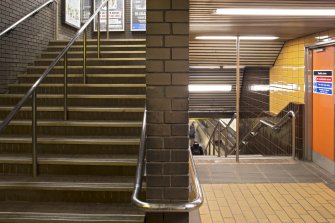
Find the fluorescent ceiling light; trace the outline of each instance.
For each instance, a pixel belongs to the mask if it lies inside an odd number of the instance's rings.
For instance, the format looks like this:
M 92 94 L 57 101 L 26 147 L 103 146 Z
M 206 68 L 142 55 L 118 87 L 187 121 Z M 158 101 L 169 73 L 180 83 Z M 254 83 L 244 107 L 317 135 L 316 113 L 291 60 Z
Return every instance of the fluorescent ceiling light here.
M 236 65 L 225 65 L 221 67 L 224 69 L 236 69 L 237 68 Z M 239 66 L 240 69 L 244 69 L 246 67 L 242 65 Z
M 323 36 L 319 36 L 315 37 L 318 41 L 322 41 L 326 42 L 331 40 L 331 37 L 327 35 Z
M 268 85 L 251 85 L 250 90 L 253 91 L 259 92 L 262 91 L 268 91 L 270 90 L 270 86 Z
M 232 85 L 220 85 L 210 84 L 206 85 L 196 84 L 193 84 L 189 85 L 189 92 L 228 92 L 232 91 Z
M 321 39 L 319 40 L 331 38 L 327 35 L 323 36 L 318 36 L 314 38 L 319 39 Z
M 220 69 L 220 66 L 191 66 L 188 68 L 193 69 Z
M 260 16 L 335 16 L 335 10 L 333 9 L 281 9 L 261 8 L 220 8 L 216 10 L 216 14 L 223 15 L 241 15 Z
M 205 40 L 237 40 L 237 36 L 198 36 L 194 38 L 196 39 Z M 274 40 L 279 39 L 279 37 L 273 36 L 239 36 L 240 40 Z

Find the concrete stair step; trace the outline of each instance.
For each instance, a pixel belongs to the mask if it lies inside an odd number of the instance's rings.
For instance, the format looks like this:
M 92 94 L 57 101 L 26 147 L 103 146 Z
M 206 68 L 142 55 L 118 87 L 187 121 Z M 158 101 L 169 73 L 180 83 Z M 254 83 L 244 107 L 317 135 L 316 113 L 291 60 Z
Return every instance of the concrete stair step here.
M 86 71 L 87 73 L 94 74 L 116 73 L 144 73 L 145 69 L 145 65 L 124 65 L 122 66 L 87 66 Z M 28 66 L 27 69 L 27 73 L 30 74 L 34 74 L 38 73 L 42 74 L 48 67 L 49 66 Z M 68 71 L 69 73 L 78 74 L 83 74 L 83 67 L 81 66 L 68 66 Z M 64 67 L 62 66 L 55 66 L 51 72 L 49 73 L 51 74 L 55 74 L 64 73 Z
M 0 177 L 0 201 L 10 201 L 43 202 L 74 202 L 97 203 L 130 203 L 135 178 L 133 176 L 123 177 L 110 177 L 88 176 L 42 176 L 44 175 L 34 178 L 26 176 L 12 177 L 14 176 L 4 176 Z
M 98 95 L 105 94 L 144 94 L 146 90 L 146 84 L 68 84 L 68 94 L 100 94 Z M 44 84 L 42 83 L 37 90 L 37 94 L 63 94 L 64 90 L 64 84 Z M 32 84 L 23 83 L 25 84 L 10 84 L 8 85 L 10 93 L 17 94 L 25 94 L 31 88 Z
M 38 171 L 39 175 L 56 176 L 77 176 L 81 175 L 94 176 L 134 176 L 136 171 L 137 155 L 127 154 L 116 154 L 118 155 L 105 154 L 38 154 Z M 0 169 L 0 174 L 3 175 L 15 176 L 22 175 L 31 176 L 32 172 L 32 156 L 30 152 L 29 154 L 1 154 L 0 159 L 1 168 Z M 83 148 L 86 144 L 82 144 Z
M 138 58 L 87 58 L 86 65 L 89 66 L 100 66 L 131 65 L 144 65 L 145 61 L 145 57 L 140 57 Z M 55 59 L 47 58 L 42 59 L 37 59 L 34 63 L 34 65 L 39 66 L 49 66 L 54 60 Z M 83 66 L 83 58 L 72 58 L 68 59 L 68 65 L 71 66 Z M 57 66 L 63 66 L 64 61 L 62 58 L 57 64 Z
M 144 44 L 146 43 L 146 39 L 141 38 L 131 39 L 124 38 L 114 39 L 116 38 L 111 39 L 107 39 L 101 38 L 101 40 L 100 40 L 102 45 L 122 44 L 124 45 L 139 44 Z M 49 42 L 49 46 L 65 46 L 67 45 L 69 41 L 67 40 L 50 40 Z M 96 45 L 97 43 L 97 39 L 87 39 L 87 45 Z M 83 45 L 83 41 L 81 40 L 77 40 L 74 44 L 74 46 L 81 45 Z
M 107 44 L 103 42 L 102 46 L 101 44 L 100 46 L 100 50 L 103 51 L 114 51 L 112 50 L 120 51 L 124 50 L 128 51 L 135 50 L 144 50 L 146 49 L 146 45 L 144 44 L 135 44 L 125 45 L 119 44 L 121 45 L 111 44 Z M 65 46 L 56 45 L 52 45 L 47 47 L 47 51 L 50 52 L 59 52 L 59 53 L 63 50 Z M 83 52 L 83 45 L 75 45 L 70 48 L 69 52 L 78 51 Z M 88 45 L 87 46 L 87 51 L 97 51 L 97 44 L 90 44 Z
M 139 139 L 137 136 L 126 137 L 124 136 L 103 138 L 99 136 L 76 137 L 72 136 L 58 136 L 54 135 L 46 136 L 42 134 L 38 134 L 38 153 L 42 155 L 51 155 L 55 154 L 72 155 L 138 155 Z M 31 138 L 31 134 L 18 136 L 19 135 L 11 135 L 5 136 L 5 133 L 0 139 L 0 154 L 8 154 L 12 153 L 21 154 L 31 154 L 32 150 Z
M 76 203 L 52 202 L 8 202 L 9 201 L 0 202 L 0 221 L 6 223 L 81 223 L 85 222 L 92 223 L 144 223 L 144 213 L 139 211 L 129 204 L 98 204 Z
M 87 155 L 68 155 L 57 154 L 53 155 L 40 155 L 38 158 L 38 163 L 41 165 L 63 165 L 86 166 L 136 166 L 137 157 L 133 155 L 112 155 L 106 156 L 108 155 L 101 156 L 95 155 L 97 156 Z M 2 154 L 0 158 L 0 164 L 32 164 L 32 160 L 31 155 L 27 154 L 28 155 L 6 154 Z
M 92 137 L 88 138 L 78 137 L 38 137 L 38 144 L 50 144 L 73 145 L 139 145 L 140 141 L 139 138 L 134 138 L 136 137 L 130 138 L 131 137 L 123 138 L 112 138 Z M 1 144 L 31 144 L 31 137 L 18 137 L 14 136 L 10 137 L 5 137 L 1 136 L 0 139 Z M 0 160 L 2 160 L 2 157 L 0 157 Z
M 68 109 L 68 116 L 69 120 L 110 120 L 108 121 L 117 120 L 121 121 L 124 120 L 130 121 L 133 120 L 141 121 L 143 117 L 144 107 L 97 107 L 69 106 Z M 38 120 L 64 120 L 64 110 L 63 106 L 58 107 L 38 106 L 37 109 L 37 114 Z M 23 106 L 20 111 L 15 117 L 15 119 L 24 119 L 28 120 L 31 119 L 31 113 L 32 109 L 31 106 Z M 13 108 L 13 106 L 0 106 L 0 118 L 4 119 Z
M 144 106 L 146 95 L 139 95 L 141 94 L 131 95 L 126 94 L 118 95 L 87 95 L 75 94 L 71 94 L 67 96 L 68 100 L 68 106 L 118 106 L 123 107 Z M 37 104 L 47 106 L 64 106 L 64 94 L 37 94 Z M 21 94 L 0 94 L 0 105 L 7 106 L 13 106 L 17 104 L 20 99 L 25 95 Z M 25 105 L 29 105 L 33 104 L 31 98 Z
M 134 177 L 105 177 L 83 176 L 40 176 L 36 178 L 29 177 L 23 176 L 0 176 L 0 190 L 28 190 L 59 191 L 121 191 L 132 192 L 135 179 Z
M 147 81 L 145 80 L 146 74 L 87 74 L 86 77 L 87 84 L 143 84 Z M 40 74 L 19 74 L 18 77 L 19 83 L 31 83 L 31 84 L 35 83 L 37 79 L 42 75 Z M 52 83 L 57 84 L 64 83 L 64 76 L 63 72 L 58 74 L 49 74 L 43 82 L 44 83 Z M 83 74 L 68 74 L 68 83 L 74 83 L 83 84 Z
M 36 131 L 38 136 L 71 137 L 97 137 L 95 136 L 104 137 L 133 137 L 141 135 L 141 128 L 142 124 L 140 122 L 136 122 L 96 121 L 65 121 L 55 120 L 53 121 L 38 121 Z M 13 120 L 10 124 L 2 134 L 3 135 L 29 135 L 32 130 L 32 124 L 31 120 Z
M 142 57 L 142 58 L 146 56 L 146 51 L 141 50 L 133 51 L 128 51 L 125 50 L 121 51 L 101 51 L 100 58 L 121 58 L 119 57 L 126 58 L 135 58 Z M 41 53 L 41 58 L 56 58 L 59 54 L 59 52 L 46 52 L 48 51 Z M 68 58 L 81 58 L 83 57 L 83 53 L 80 51 L 72 51 L 68 52 Z M 98 58 L 98 55 L 96 51 L 87 51 L 87 58 Z

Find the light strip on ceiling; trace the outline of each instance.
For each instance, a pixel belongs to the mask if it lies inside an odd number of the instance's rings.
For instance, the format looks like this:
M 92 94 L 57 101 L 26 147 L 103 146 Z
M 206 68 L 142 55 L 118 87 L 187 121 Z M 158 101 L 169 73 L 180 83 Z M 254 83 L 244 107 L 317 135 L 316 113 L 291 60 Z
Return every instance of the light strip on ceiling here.
M 196 39 L 203 40 L 237 40 L 237 36 L 198 36 L 194 38 Z M 279 39 L 279 37 L 273 36 L 239 36 L 240 40 L 256 40 L 254 41 L 261 40 L 274 40 Z
M 189 85 L 189 92 L 231 92 L 232 90 L 232 85 L 220 85 L 210 84 L 206 85 L 196 84 L 193 84 Z
M 191 66 L 188 68 L 193 69 L 219 69 L 222 67 L 218 66 Z
M 239 15 L 258 16 L 323 16 L 335 16 L 335 10 L 333 9 L 282 9 L 262 8 L 220 8 L 216 10 L 216 14 L 221 15 Z

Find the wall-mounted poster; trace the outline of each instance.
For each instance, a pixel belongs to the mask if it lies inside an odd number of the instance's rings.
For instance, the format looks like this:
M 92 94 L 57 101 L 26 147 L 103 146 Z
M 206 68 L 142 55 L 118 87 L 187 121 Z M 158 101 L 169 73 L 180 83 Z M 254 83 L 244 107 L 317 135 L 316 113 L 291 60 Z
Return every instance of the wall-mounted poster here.
M 146 31 L 146 0 L 132 0 L 131 3 L 131 31 Z
M 92 10 L 91 4 L 91 0 L 82 0 L 82 21 L 83 23 L 88 22 L 86 21 L 90 18 L 91 14 L 91 8 Z
M 81 26 L 81 0 L 66 0 L 65 3 L 65 23 L 69 25 L 79 29 Z
M 125 17 L 124 14 L 124 8 L 125 10 L 124 4 L 124 0 L 110 0 L 109 3 L 109 31 L 123 31 L 125 30 L 124 21 Z M 100 27 L 100 31 L 106 31 L 106 25 L 107 27 L 106 20 L 107 12 L 107 8 L 105 5 L 101 11 Z M 96 10 L 101 4 L 102 0 L 94 0 L 94 9 Z M 94 23 L 94 31 L 97 31 L 97 26 L 98 20 L 96 16 Z

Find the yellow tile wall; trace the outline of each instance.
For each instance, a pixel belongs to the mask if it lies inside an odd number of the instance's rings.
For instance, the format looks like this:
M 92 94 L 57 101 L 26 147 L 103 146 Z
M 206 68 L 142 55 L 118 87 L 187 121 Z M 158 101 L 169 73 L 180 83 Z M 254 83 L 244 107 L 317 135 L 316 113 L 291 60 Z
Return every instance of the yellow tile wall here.
M 295 102 L 304 103 L 305 86 L 304 75 L 305 62 L 304 61 L 304 49 L 305 45 L 309 45 L 321 41 L 317 38 L 323 36 L 335 37 L 335 29 L 292 40 L 287 41 L 284 46 L 274 65 L 270 71 L 270 111 L 277 114 L 283 109 L 291 102 Z

